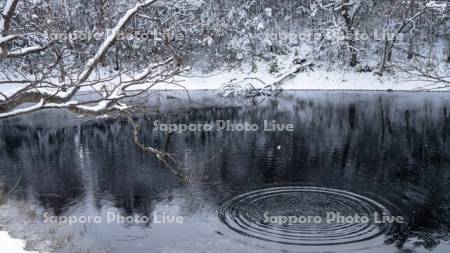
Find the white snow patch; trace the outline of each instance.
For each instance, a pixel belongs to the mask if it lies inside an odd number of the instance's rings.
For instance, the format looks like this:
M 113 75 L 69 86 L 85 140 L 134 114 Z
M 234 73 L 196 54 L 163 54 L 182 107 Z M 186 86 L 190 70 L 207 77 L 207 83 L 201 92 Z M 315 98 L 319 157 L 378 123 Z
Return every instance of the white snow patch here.
M 439 11 L 443 13 L 447 8 L 447 3 L 443 1 L 441 2 L 440 2 L 431 1 L 426 4 L 426 7 L 434 9 Z
M 265 26 L 263 22 L 259 22 L 257 26 L 257 31 L 260 31 L 265 29 Z
M 104 115 L 98 116 L 95 118 L 100 119 L 106 119 L 110 117 L 110 116 L 106 114 Z
M 99 112 L 103 110 L 107 109 L 107 108 L 111 102 L 110 100 L 101 100 L 97 105 L 91 106 L 79 105 L 78 108 L 84 111 L 95 112 Z
M 11 238 L 6 231 L 0 231 L 0 243 L 1 251 L 7 253 L 39 253 L 35 251 L 25 251 L 24 249 L 26 245 L 25 241 Z

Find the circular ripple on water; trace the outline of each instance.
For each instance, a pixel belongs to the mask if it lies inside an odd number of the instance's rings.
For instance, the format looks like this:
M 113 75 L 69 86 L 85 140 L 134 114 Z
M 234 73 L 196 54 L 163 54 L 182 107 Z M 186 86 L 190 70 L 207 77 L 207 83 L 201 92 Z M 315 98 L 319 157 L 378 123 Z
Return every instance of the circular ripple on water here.
M 386 223 L 376 223 L 373 217 L 375 213 L 392 216 L 391 211 L 384 205 L 367 197 L 347 191 L 316 187 L 306 187 L 296 186 L 294 187 L 277 187 L 254 191 L 232 198 L 222 205 L 219 211 L 219 217 L 222 222 L 234 231 L 247 236 L 268 241 L 292 245 L 317 246 L 340 245 L 366 241 L 380 236 L 390 231 L 391 225 Z M 278 217 L 281 216 L 312 217 L 321 216 L 323 222 L 313 222 L 285 224 L 280 224 L 268 221 L 268 217 Z M 369 222 L 355 222 L 351 223 L 333 222 L 328 222 L 326 214 L 331 212 L 347 217 L 363 216 L 371 218 Z

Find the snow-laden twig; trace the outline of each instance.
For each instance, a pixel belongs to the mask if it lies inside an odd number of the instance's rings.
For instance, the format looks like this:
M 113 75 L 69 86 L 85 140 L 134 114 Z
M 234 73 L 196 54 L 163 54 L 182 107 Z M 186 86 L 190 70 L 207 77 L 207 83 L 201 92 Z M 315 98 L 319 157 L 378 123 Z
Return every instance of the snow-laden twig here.
M 0 35 L 0 46 L 8 42 L 13 40 L 13 39 L 17 38 L 17 35 L 10 35 L 4 36 L 4 37 Z
M 18 57 L 23 56 L 29 54 L 35 53 L 46 49 L 48 47 L 46 46 L 42 46 L 34 45 L 36 46 L 32 46 L 19 49 L 9 52 L 8 52 L 6 56 L 9 57 Z
M 396 68 L 404 73 L 412 79 L 411 81 L 419 81 L 423 83 L 428 83 L 416 88 L 416 90 L 439 90 L 446 89 L 450 88 L 450 74 L 448 70 L 446 71 L 435 67 L 433 71 L 424 67 L 405 67 L 397 65 Z
M 37 110 L 42 109 L 44 105 L 44 99 L 41 99 L 39 103 L 33 105 L 25 108 L 17 109 L 13 110 L 9 112 L 4 113 L 0 113 L 0 118 L 4 118 L 17 115 L 33 112 Z

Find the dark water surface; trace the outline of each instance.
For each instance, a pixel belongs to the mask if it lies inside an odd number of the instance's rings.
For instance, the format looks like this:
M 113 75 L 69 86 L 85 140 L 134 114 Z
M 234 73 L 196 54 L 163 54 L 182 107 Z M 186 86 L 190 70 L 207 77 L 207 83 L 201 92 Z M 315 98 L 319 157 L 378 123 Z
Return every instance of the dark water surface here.
M 450 93 L 304 92 L 289 92 L 278 97 L 251 102 L 245 101 L 226 102 L 206 93 L 192 93 L 193 101 L 174 99 L 186 97 L 181 93 L 160 96 L 154 106 L 155 112 L 139 120 L 143 142 L 171 153 L 182 163 L 190 182 L 183 182 L 153 156 L 140 150 L 133 141 L 132 129 L 125 119 L 113 118 L 105 119 L 79 118 L 65 111 L 48 111 L 0 121 L 0 173 L 9 188 L 14 190 L 8 203 L 0 208 L 0 221 L 17 237 L 26 238 L 32 248 L 46 248 L 56 252 L 330 252 L 450 252 L 448 237 L 450 224 Z M 262 126 L 265 120 L 294 125 L 294 132 L 194 132 L 167 134 L 153 130 L 154 119 L 164 123 L 190 124 L 229 120 L 236 123 L 250 122 Z M 263 221 L 265 214 L 280 216 L 318 215 L 323 217 L 326 212 L 339 212 L 344 215 L 370 215 L 377 212 L 404 217 L 407 222 L 403 224 L 328 224 L 276 224 Z M 60 225 L 44 222 L 46 211 L 49 216 L 102 217 L 103 221 Z M 110 213 L 125 216 L 150 216 L 149 222 L 125 224 L 105 222 Z M 182 216 L 183 223 L 159 223 L 163 217 Z

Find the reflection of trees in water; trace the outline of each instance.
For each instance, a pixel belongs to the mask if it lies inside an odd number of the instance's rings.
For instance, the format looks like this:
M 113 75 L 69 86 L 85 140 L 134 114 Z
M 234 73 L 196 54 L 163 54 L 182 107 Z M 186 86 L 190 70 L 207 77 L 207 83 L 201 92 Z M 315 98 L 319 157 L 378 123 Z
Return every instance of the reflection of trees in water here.
M 42 206 L 58 215 L 62 215 L 67 208 L 81 202 L 90 191 L 93 195 L 95 207 L 101 208 L 101 199 L 110 200 L 127 215 L 137 212 L 150 216 L 155 201 L 162 192 L 175 187 L 179 184 L 176 178 L 172 178 L 170 173 L 161 167 L 158 160 L 142 153 L 133 143 L 130 130 L 128 124 L 107 121 L 102 123 L 96 122 L 79 125 L 48 127 L 35 126 L 31 124 L 16 124 L 12 121 L 5 121 L 0 127 L 1 136 L 0 147 L 7 152 L 0 152 L 1 169 L 0 174 L 5 175 L 11 188 L 20 177 L 20 186 L 14 191 L 17 197 L 31 201 L 36 201 Z
M 195 213 L 207 204 L 219 205 L 225 199 L 236 193 L 262 187 L 267 184 L 310 184 L 349 189 L 362 193 L 371 193 L 399 203 L 412 218 L 408 228 L 394 235 L 391 242 L 401 246 L 409 237 L 418 237 L 425 248 L 432 248 L 441 237 L 448 234 L 450 149 L 449 140 L 450 120 L 445 103 L 420 99 L 405 99 L 388 96 L 379 97 L 375 96 L 348 97 L 342 95 L 301 98 L 294 96 L 270 100 L 257 108 L 245 107 L 208 108 L 192 109 L 189 113 L 173 116 L 161 115 L 140 121 L 144 142 L 176 154 L 184 164 L 193 181 L 183 192 L 183 198 L 190 198 L 190 194 L 194 195 L 183 208 L 187 214 Z M 10 186 L 20 176 L 24 176 L 18 196 L 24 198 L 35 197 L 42 205 L 59 213 L 65 208 L 91 192 L 97 207 L 101 207 L 102 199 L 110 200 L 126 214 L 138 213 L 149 214 L 156 203 L 171 195 L 170 191 L 183 188 L 178 179 L 160 165 L 157 159 L 140 151 L 133 143 L 131 129 L 126 121 L 116 120 L 94 121 L 54 126 L 47 123 L 39 124 L 11 119 L 0 124 L 0 153 L 1 174 L 6 174 Z M 259 124 L 262 129 L 263 120 L 275 120 L 279 123 L 294 123 L 295 133 L 283 133 L 243 132 L 239 133 L 211 132 L 192 132 L 180 135 L 175 133 L 168 138 L 164 133 L 151 131 L 155 118 L 165 123 L 204 123 L 219 120 L 230 120 L 236 123 L 246 122 Z
M 177 178 L 172 176 L 166 169 L 161 167 L 159 160 L 154 157 L 142 152 L 133 142 L 131 128 L 125 121 L 114 121 L 96 122 L 81 127 L 82 145 L 90 159 L 90 169 L 96 174 L 91 178 L 94 178 L 95 184 L 96 202 L 100 203 L 104 196 L 110 196 L 115 206 L 123 210 L 125 215 L 131 215 L 137 212 L 149 216 L 153 210 L 155 204 L 164 192 L 178 187 L 180 183 Z
M 54 127 L 35 127 L 32 125 L 17 125 L 9 121 L 0 124 L 1 141 L 0 142 L 0 149 L 6 152 L 0 152 L 0 173 L 6 177 L 9 186 L 12 187 L 19 180 L 19 189 L 15 189 L 15 193 L 21 197 L 38 201 L 42 206 L 54 211 L 56 214 L 60 214 L 64 207 L 70 206 L 70 201 L 81 197 L 83 193 L 83 184 L 78 171 L 79 165 L 79 161 L 73 151 L 75 144 L 74 134 L 77 132 L 76 127 L 52 128 Z
M 293 133 L 237 133 L 211 134 L 193 133 L 178 138 L 183 138 L 188 145 L 171 145 L 182 155 L 187 146 L 196 148 L 194 156 L 183 156 L 191 163 L 206 160 L 218 151 L 221 155 L 207 163 L 197 167 L 194 183 L 207 187 L 205 194 L 211 194 L 210 199 L 221 200 L 233 193 L 261 187 L 265 183 L 304 183 L 351 189 L 357 192 L 377 194 L 403 207 L 408 214 L 412 214 L 410 227 L 392 237 L 398 246 L 402 246 L 408 238 L 413 237 L 420 239 L 417 243 L 431 249 L 440 238 L 448 235 L 449 189 L 450 148 L 447 133 L 450 129 L 446 105 L 422 100 L 417 101 L 399 100 L 391 97 L 373 98 L 359 101 L 354 99 L 345 100 L 307 99 L 290 99 L 255 109 L 247 108 L 207 109 L 198 117 L 192 116 L 187 122 L 204 122 L 204 114 L 208 120 L 225 119 L 242 122 L 262 123 L 265 119 L 270 120 L 274 119 L 281 123 L 294 123 L 297 130 Z M 211 179 L 215 184 L 205 183 Z

